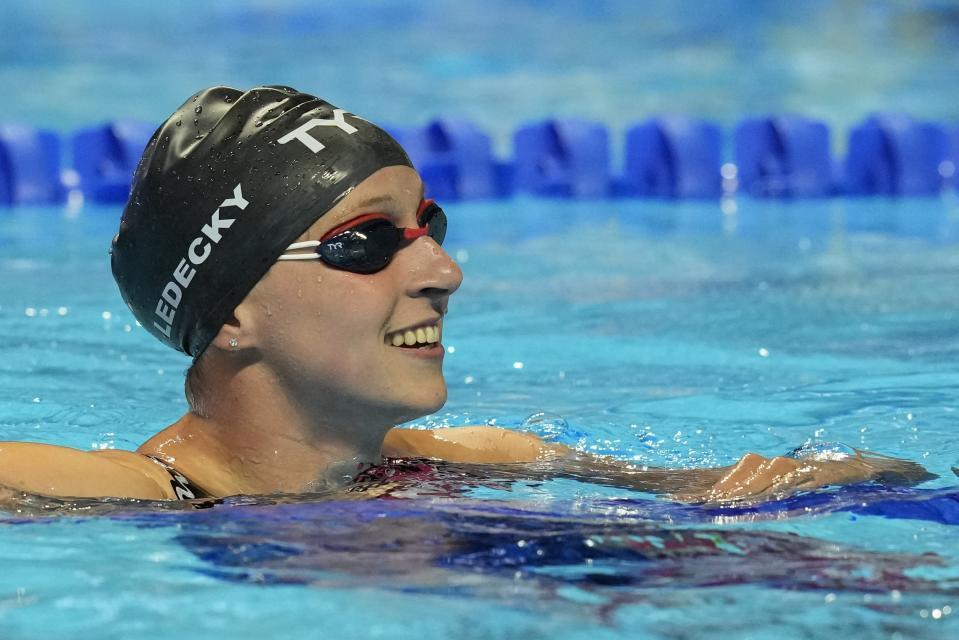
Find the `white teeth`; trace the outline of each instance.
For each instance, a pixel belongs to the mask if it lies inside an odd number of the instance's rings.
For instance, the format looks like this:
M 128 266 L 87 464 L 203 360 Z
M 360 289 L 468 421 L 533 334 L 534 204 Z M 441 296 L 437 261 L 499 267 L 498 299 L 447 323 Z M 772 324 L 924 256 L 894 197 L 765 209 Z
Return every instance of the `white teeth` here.
M 433 325 L 394 333 L 387 335 L 387 342 L 395 347 L 434 344 L 439 342 L 441 337 L 441 332 L 439 326 Z

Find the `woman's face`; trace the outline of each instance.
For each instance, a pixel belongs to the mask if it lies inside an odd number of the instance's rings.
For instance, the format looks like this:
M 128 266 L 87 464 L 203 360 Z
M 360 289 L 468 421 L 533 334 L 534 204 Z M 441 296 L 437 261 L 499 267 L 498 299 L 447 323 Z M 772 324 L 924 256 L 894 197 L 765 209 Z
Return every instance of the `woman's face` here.
M 401 247 L 387 267 L 373 274 L 361 274 L 335 269 L 318 260 L 280 261 L 272 267 L 243 303 L 254 319 L 252 326 L 263 363 L 272 369 L 282 386 L 323 407 L 323 411 L 357 420 L 389 420 L 393 425 L 436 411 L 446 400 L 446 386 L 442 374 L 443 348 L 434 334 L 431 346 L 406 345 L 407 330 L 429 339 L 432 327 L 440 332 L 450 296 L 460 285 L 463 273 L 449 255 L 433 240 L 424 235 Z M 298 240 L 318 240 L 328 231 L 358 216 L 373 213 L 385 214 L 397 227 L 417 227 L 416 214 L 422 198 L 422 182 L 414 170 L 407 167 L 387 167 L 370 176 L 328 213 L 321 217 Z M 404 338 L 402 346 L 394 346 L 398 335 Z

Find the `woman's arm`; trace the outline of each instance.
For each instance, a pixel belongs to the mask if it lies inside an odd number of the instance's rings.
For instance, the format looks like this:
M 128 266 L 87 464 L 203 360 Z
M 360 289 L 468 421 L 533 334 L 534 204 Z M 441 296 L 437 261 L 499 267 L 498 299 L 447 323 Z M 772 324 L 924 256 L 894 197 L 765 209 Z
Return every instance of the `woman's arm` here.
M 678 499 L 689 501 L 725 501 L 759 497 L 783 496 L 795 491 L 829 485 L 879 480 L 888 484 L 914 484 L 936 477 L 917 464 L 909 461 L 856 451 L 854 455 L 840 460 L 795 459 L 786 457 L 769 458 L 753 453 L 746 454 L 734 465 L 719 468 L 675 470 L 635 466 L 613 458 L 596 456 L 576 451 L 564 445 L 544 442 L 535 435 L 492 427 L 474 426 L 428 430 L 392 429 L 384 442 L 384 454 L 390 456 L 422 456 L 464 463 L 538 463 L 536 469 L 546 475 L 569 477 L 601 484 L 626 487 L 647 492 L 671 494 Z
M 148 499 L 168 499 L 176 497 L 168 487 L 169 479 L 162 468 L 145 457 L 129 451 L 109 450 L 87 452 L 60 446 L 36 443 L 12 442 L 0 442 L 0 485 L 18 491 L 57 497 L 118 497 Z

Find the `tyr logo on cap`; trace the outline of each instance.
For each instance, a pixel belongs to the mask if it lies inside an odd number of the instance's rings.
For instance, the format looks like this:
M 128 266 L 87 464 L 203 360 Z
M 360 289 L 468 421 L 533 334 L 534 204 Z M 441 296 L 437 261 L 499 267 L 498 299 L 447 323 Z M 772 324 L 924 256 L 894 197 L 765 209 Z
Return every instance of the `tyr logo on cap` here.
M 324 144 L 309 134 L 309 130 L 319 126 L 334 126 L 349 134 L 353 134 L 357 132 L 357 128 L 345 122 L 344 115 L 348 112 L 338 108 L 333 110 L 333 120 L 314 118 L 310 120 L 278 139 L 279 144 L 285 144 L 295 139 L 301 142 L 314 153 L 321 151 L 326 148 Z

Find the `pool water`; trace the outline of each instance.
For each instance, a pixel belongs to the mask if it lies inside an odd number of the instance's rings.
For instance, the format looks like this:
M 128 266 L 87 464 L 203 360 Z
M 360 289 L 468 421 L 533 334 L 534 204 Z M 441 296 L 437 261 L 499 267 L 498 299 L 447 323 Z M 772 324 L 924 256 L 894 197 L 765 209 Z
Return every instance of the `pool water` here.
M 320 495 L 265 499 L 233 498 L 211 508 L 30 499 L 0 525 L 0 623 L 4 637 L 124 637 L 158 630 L 181 637 L 288 635 L 298 637 L 484 638 L 811 637 L 825 630 L 857 637 L 943 638 L 959 630 L 959 552 L 955 543 L 959 512 L 959 415 L 959 296 L 959 206 L 951 196 L 926 200 L 699 203 L 524 200 L 446 205 L 451 221 L 447 247 L 463 266 L 465 283 L 452 300 L 444 336 L 450 400 L 440 412 L 412 423 L 413 428 L 484 423 L 531 431 L 581 449 L 642 464 L 686 467 L 730 464 L 746 450 L 776 456 L 808 441 L 840 442 L 918 461 L 940 477 L 915 489 L 856 487 L 819 491 L 771 504 L 695 507 L 582 479 L 543 479 L 513 467 L 441 466 L 433 480 L 405 486 L 395 500 Z M 131 448 L 185 412 L 181 377 L 189 360 L 161 346 L 136 325 L 114 288 L 106 255 L 120 209 L 87 206 L 80 212 L 17 208 L 0 217 L 0 439 L 57 443 L 84 448 Z
M 365 494 L 232 498 L 205 510 L 181 504 L 25 499 L 19 512 L 0 515 L 0 638 L 232 637 L 540 639 L 702 638 L 947 638 L 959 636 L 958 466 L 959 208 L 954 193 L 935 199 L 707 202 L 513 200 L 493 203 L 443 203 L 452 220 L 447 245 L 467 275 L 446 323 L 448 405 L 411 427 L 488 423 L 524 430 L 588 451 L 639 464 L 687 467 L 729 464 L 747 450 L 775 456 L 808 442 L 839 442 L 920 461 L 940 477 L 912 490 L 865 486 L 823 490 L 764 505 L 690 506 L 586 478 L 545 479 L 522 467 L 442 466 L 431 480 L 403 485 L 390 500 Z M 0 83 L 7 88 L 0 119 L 50 127 L 66 138 L 75 129 L 119 117 L 159 122 L 190 93 L 209 85 L 290 84 L 384 124 L 421 125 L 436 117 L 469 117 L 491 134 L 498 157 L 507 159 L 516 127 L 551 116 L 588 118 L 609 126 L 614 167 L 620 167 L 623 133 L 631 124 L 662 113 L 709 118 L 722 126 L 727 139 L 742 117 L 793 112 L 824 120 L 832 129 L 831 147 L 840 163 L 849 129 L 874 111 L 900 111 L 946 124 L 956 121 L 959 14 L 948 1 L 866 3 L 807 0 L 791 3 L 556 0 L 357 0 L 349 5 L 298 0 L 137 3 L 102 0 L 95 5 L 53 1 L 3 4 L 0 17 Z M 181 384 L 187 362 L 137 328 L 110 278 L 107 252 L 120 207 L 0 210 L 0 439 L 132 449 L 186 410 Z

